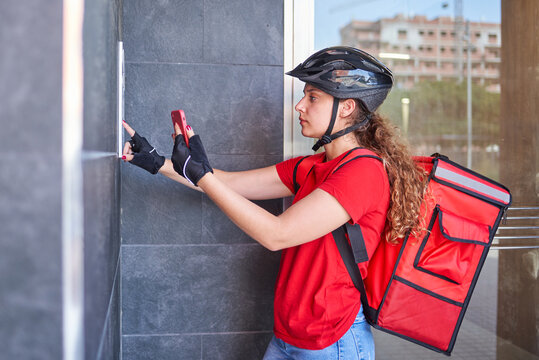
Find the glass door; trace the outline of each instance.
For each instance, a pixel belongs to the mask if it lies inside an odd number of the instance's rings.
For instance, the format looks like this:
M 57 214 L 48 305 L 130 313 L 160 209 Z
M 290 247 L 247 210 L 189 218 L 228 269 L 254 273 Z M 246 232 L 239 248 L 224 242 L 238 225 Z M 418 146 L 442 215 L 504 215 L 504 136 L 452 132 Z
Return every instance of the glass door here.
M 314 0 L 314 50 L 336 45 L 347 45 L 365 50 L 381 60 L 395 73 L 396 85 L 379 111 L 400 128 L 416 155 L 444 154 L 452 160 L 506 185 L 513 193 L 513 204 L 499 230 L 482 271 L 460 330 L 452 356 L 456 359 L 539 359 L 539 171 L 537 109 L 539 89 L 537 74 L 539 67 L 539 47 L 535 32 L 536 17 L 539 7 L 537 0 L 512 1 L 506 0 L 355 0 Z M 377 359 L 445 359 L 445 356 L 379 331 L 375 331 Z

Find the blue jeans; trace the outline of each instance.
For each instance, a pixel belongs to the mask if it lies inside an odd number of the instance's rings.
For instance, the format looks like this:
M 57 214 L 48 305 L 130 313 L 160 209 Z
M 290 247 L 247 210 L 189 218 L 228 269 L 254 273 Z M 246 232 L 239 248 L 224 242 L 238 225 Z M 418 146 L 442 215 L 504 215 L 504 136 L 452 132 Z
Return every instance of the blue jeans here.
M 299 348 L 286 343 L 274 336 L 270 342 L 264 356 L 263 360 L 374 360 L 375 356 L 374 342 L 370 327 L 365 318 L 361 308 L 351 328 L 335 343 L 321 350 L 308 350 Z

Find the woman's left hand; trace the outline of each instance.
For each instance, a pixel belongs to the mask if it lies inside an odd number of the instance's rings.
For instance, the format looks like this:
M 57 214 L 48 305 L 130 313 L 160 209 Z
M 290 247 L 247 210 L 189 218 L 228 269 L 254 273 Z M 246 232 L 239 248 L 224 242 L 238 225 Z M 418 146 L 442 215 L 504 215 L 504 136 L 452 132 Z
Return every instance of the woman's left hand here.
M 194 134 L 190 126 L 187 127 L 187 134 L 189 138 L 189 147 L 187 146 L 179 128 L 175 125 L 175 131 L 176 135 L 171 160 L 172 161 L 174 170 L 193 184 L 197 185 L 199 180 L 207 173 L 209 172 L 213 173 L 213 170 L 209 163 L 204 147 L 199 136 Z
M 141 136 L 124 121 L 123 122 L 123 126 L 131 137 L 131 140 L 125 143 L 122 159 L 135 165 L 153 174 L 157 174 L 164 164 L 165 162 L 165 157 L 158 154 L 155 148 L 149 143 L 147 139 Z

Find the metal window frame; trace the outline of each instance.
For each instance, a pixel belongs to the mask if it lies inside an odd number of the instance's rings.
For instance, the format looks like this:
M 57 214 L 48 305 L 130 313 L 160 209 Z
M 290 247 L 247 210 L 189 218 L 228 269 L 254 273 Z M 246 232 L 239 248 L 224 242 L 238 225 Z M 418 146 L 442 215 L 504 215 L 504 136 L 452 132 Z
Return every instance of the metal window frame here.
M 284 0 L 284 72 L 290 71 L 309 56 L 314 51 L 314 0 Z M 299 124 L 299 116 L 294 108 L 295 104 L 302 98 L 304 84 L 299 80 L 283 74 L 284 78 L 283 129 L 283 158 L 286 159 L 302 155 L 307 155 L 312 153 L 311 148 L 314 142 L 313 139 L 304 137 L 301 133 L 301 128 Z
M 529 206 L 508 207 L 508 216 L 507 216 L 495 235 L 493 244 L 491 247 L 492 250 L 514 250 L 535 249 L 539 249 L 539 236 L 537 231 L 539 226 L 535 225 L 539 219 L 539 207 L 535 205 Z M 521 245 L 520 240 L 524 240 L 533 243 L 526 245 Z M 515 221 L 521 221 L 524 220 L 526 224 L 520 223 L 517 225 L 512 224 Z M 515 210 L 522 214 L 518 216 L 513 215 Z M 507 230 L 511 231 L 509 235 L 502 234 Z

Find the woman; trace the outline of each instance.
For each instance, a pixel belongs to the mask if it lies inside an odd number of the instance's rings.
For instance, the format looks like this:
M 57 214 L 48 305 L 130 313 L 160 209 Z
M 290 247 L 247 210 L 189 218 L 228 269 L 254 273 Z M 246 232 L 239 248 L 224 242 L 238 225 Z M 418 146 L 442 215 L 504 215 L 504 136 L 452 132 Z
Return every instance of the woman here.
M 318 51 L 288 74 L 305 82 L 304 97 L 296 104 L 303 136 L 319 139 L 313 149 L 324 146 L 324 152 L 313 156 L 314 164 L 297 191 L 294 185 L 294 170 L 301 158 L 291 159 L 270 167 L 242 172 L 226 172 L 211 168 L 199 137 L 189 128 L 190 147 L 186 146 L 179 128 L 175 129 L 175 143 L 171 160 L 159 156 L 149 143 L 124 124 L 133 139 L 124 146 L 124 159 L 153 173 L 159 172 L 192 188 L 206 193 L 234 223 L 255 240 L 270 250 L 283 250 L 275 294 L 274 335 L 263 359 L 374 359 L 374 344 L 372 335 L 363 315 L 359 294 L 354 286 L 337 249 L 331 232 L 347 222 L 361 225 L 368 258 L 372 255 L 382 236 L 387 241 L 396 242 L 408 232 L 418 229 L 418 216 L 423 190 L 422 173 L 415 165 L 405 146 L 400 143 L 392 127 L 375 112 L 387 96 L 393 83 L 392 72 L 376 59 L 363 51 L 347 47 L 334 47 Z M 276 217 L 248 200 L 277 198 L 295 195 L 293 206 Z M 365 147 L 382 160 L 371 157 L 354 159 L 334 172 L 335 168 L 354 148 Z M 363 278 L 367 275 L 367 261 L 358 264 Z

